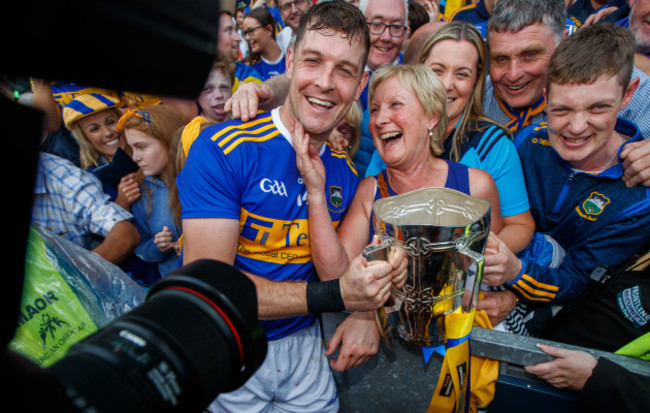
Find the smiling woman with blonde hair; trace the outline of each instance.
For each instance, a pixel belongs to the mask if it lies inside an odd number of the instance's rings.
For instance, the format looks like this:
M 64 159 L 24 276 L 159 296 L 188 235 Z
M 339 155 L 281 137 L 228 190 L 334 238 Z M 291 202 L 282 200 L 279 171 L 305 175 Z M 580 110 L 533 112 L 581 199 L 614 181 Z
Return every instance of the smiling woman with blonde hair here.
M 442 136 L 440 157 L 488 172 L 494 180 L 498 189 L 504 227 L 500 236 L 513 251 L 519 252 L 529 245 L 534 231 L 534 222 L 531 214 L 520 160 L 507 130 L 484 115 L 482 108 L 482 99 L 486 73 L 486 49 L 485 44 L 478 30 L 471 24 L 459 21 L 446 24 L 431 34 L 424 44 L 419 57 L 419 62 L 429 68 L 441 81 L 446 91 L 448 122 Z M 385 167 L 376 150 L 368 170 L 368 174 L 376 174 Z

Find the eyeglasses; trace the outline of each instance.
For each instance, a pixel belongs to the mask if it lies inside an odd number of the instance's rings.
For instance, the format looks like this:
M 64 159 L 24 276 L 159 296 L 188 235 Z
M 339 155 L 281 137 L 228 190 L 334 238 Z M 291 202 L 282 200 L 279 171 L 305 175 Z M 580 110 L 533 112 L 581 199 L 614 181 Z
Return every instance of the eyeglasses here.
M 277 7 L 283 12 L 288 12 L 291 10 L 292 6 L 296 6 L 297 8 L 303 5 L 308 1 L 306 0 L 294 0 Z
M 265 26 L 261 25 L 256 27 L 255 27 L 244 30 L 243 29 L 243 34 L 244 38 L 252 36 L 253 33 L 258 29 L 263 27 Z
M 380 21 L 373 21 L 371 22 L 367 22 L 369 27 L 370 33 L 374 35 L 382 35 L 388 27 L 390 36 L 395 37 L 400 37 L 404 34 L 406 30 L 406 26 L 395 24 L 386 24 Z

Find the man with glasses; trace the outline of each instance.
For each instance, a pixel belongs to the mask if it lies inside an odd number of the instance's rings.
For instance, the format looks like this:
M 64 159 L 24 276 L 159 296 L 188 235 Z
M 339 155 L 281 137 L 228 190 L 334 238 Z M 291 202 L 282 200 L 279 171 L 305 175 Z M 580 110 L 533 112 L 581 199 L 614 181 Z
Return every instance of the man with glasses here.
M 285 56 L 292 39 L 295 31 L 296 31 L 300 21 L 311 5 L 310 0 L 278 0 L 278 7 L 280 11 L 286 27 L 276 36 L 276 40 Z
M 379 68 L 390 65 L 402 63 L 402 56 L 400 52 L 403 44 L 407 37 L 408 13 L 408 5 L 407 0 L 361 0 L 359 7 L 364 14 L 369 27 L 371 44 L 366 70 L 370 75 Z M 362 126 L 361 144 L 357 153 L 353 159 L 360 177 L 364 177 L 367 168 L 375 148 L 368 127 L 369 114 L 367 109 L 368 99 L 367 92 L 369 87 L 366 87 L 361 95 L 360 100 L 364 112 Z

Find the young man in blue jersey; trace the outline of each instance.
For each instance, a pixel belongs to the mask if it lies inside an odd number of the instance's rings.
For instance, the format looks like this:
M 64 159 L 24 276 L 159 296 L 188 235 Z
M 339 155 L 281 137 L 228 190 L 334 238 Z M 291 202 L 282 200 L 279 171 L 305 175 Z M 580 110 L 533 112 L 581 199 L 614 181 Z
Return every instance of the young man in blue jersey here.
M 613 267 L 628 259 L 650 239 L 647 227 L 650 222 L 650 192 L 644 187 L 627 187 L 621 178 L 623 174 L 621 152 L 628 146 L 643 139 L 636 125 L 617 116 L 630 102 L 639 80 L 630 80 L 634 56 L 634 39 L 629 31 L 607 22 L 584 28 L 561 43 L 550 60 L 545 89 L 549 123 L 528 126 L 514 139 L 521 159 L 537 232 L 548 237 L 538 237 L 535 246 L 516 257 L 498 238 L 492 236 L 487 248 L 484 282 L 492 286 L 505 285 L 523 303 L 535 312 L 532 322 L 524 326 L 527 333 L 536 334 L 552 314 L 553 306 L 569 304 L 582 292 L 592 271 L 598 266 Z M 514 308 L 514 300 L 506 308 Z M 554 258 L 556 265 L 548 264 Z
M 515 134 L 528 125 L 545 121 L 547 116 L 543 90 L 549 60 L 557 45 L 565 37 L 566 21 L 566 11 L 563 0 L 500 0 L 494 7 L 487 29 L 487 39 L 490 62 L 490 75 L 487 80 L 484 95 L 483 108 L 487 116 L 506 126 Z M 644 73 L 636 69 L 632 72 L 632 77 L 641 79 L 641 84 L 631 102 L 620 115 L 637 124 L 644 135 L 650 135 L 650 116 L 645 109 L 650 101 L 650 83 Z
M 312 261 L 312 250 L 328 248 L 321 240 L 321 235 L 329 236 L 341 220 L 352 199 L 358 179 L 347 154 L 333 152 L 325 142 L 331 131 L 345 115 L 368 81 L 364 70 L 369 44 L 368 26 L 359 10 L 343 1 L 334 0 L 313 6 L 305 15 L 297 31 L 295 44 L 287 55 L 288 96 L 283 106 L 249 121 L 233 120 L 206 128 L 192 144 L 186 164 L 177 181 L 183 209 L 184 263 L 207 257 L 231 263 L 250 277 L 257 286 L 260 321 L 270 341 L 266 361 L 244 386 L 234 392 L 220 395 L 210 407 L 216 411 L 337 411 L 339 406 L 337 392 L 324 352 L 320 330 L 313 313 L 342 310 L 371 310 L 382 305 L 389 294 L 392 267 L 390 263 L 368 264 L 360 256 L 347 267 L 335 273 Z M 305 185 L 296 165 L 296 153 L 292 146 L 292 132 L 304 129 L 309 141 L 310 152 L 322 160 L 325 186 L 322 194 L 307 198 Z
M 547 117 L 546 102 L 543 95 L 544 84 L 549 60 L 558 43 L 564 38 L 565 31 L 566 11 L 564 2 L 560 0 L 500 0 L 494 7 L 488 25 L 487 40 L 490 63 L 490 74 L 486 81 L 483 103 L 483 110 L 488 117 L 506 126 L 516 135 L 518 131 L 529 125 L 546 121 Z M 647 76 L 637 68 L 633 68 L 631 78 L 640 78 L 640 83 L 630 103 L 621 112 L 619 116 L 636 123 L 645 139 L 650 135 L 650 114 L 646 109 L 650 103 L 650 82 Z M 646 140 L 627 146 L 627 150 L 623 152 L 625 174 L 624 179 L 630 186 L 642 184 L 650 187 L 650 140 Z

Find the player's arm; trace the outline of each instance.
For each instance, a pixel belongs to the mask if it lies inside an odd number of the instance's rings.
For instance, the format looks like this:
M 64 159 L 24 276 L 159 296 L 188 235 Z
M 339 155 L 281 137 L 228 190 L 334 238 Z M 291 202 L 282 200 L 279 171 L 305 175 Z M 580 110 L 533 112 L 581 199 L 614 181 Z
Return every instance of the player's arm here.
M 285 282 L 274 282 L 253 274 L 246 274 L 255 284 L 257 288 L 259 317 L 263 319 L 279 318 L 307 314 L 311 312 L 349 310 L 370 310 L 379 308 L 389 297 L 391 265 L 386 262 L 374 262 L 367 264 L 359 257 L 338 280 L 333 280 L 327 283 Z M 184 264 L 203 258 L 218 260 L 232 265 L 235 260 L 239 231 L 239 221 L 232 219 L 210 218 L 206 219 L 183 219 L 184 244 L 183 248 Z M 338 305 L 344 308 L 333 309 Z
M 234 264 L 240 227 L 239 221 L 232 219 L 187 219 L 183 221 L 184 241 L 183 252 L 184 264 L 200 259 L 207 258 L 224 262 L 230 265 Z M 245 273 L 255 284 L 258 296 L 258 310 L 260 318 L 269 318 L 295 316 L 308 313 L 306 299 L 306 283 L 276 283 L 252 274 Z

